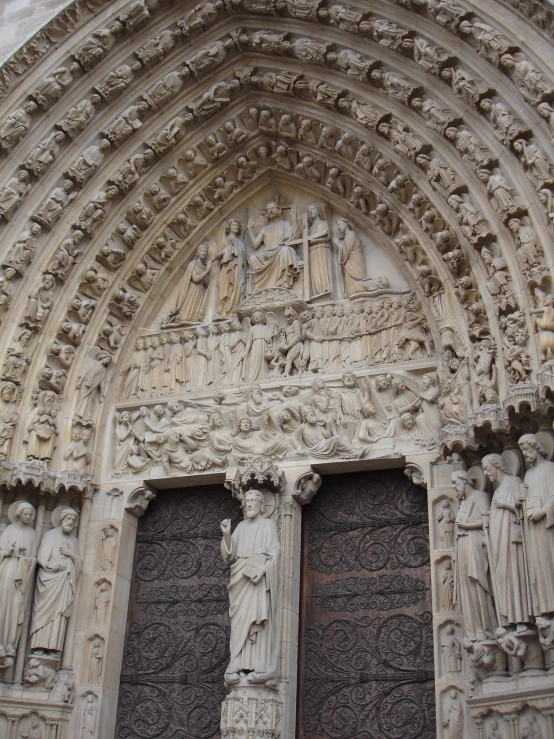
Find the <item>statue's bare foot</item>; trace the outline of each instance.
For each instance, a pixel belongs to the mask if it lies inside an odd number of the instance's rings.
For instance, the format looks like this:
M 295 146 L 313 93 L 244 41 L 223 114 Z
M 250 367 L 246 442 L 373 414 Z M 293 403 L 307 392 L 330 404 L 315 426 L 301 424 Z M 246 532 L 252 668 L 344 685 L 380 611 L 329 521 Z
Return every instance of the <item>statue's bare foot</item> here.
M 263 673 L 259 673 L 254 671 L 248 674 L 247 679 L 249 683 L 254 684 L 261 684 L 265 682 L 265 676 Z
M 268 678 L 270 679 L 265 680 L 265 686 L 271 688 L 276 688 L 277 686 L 277 681 L 274 677 Z
M 229 673 L 225 675 L 225 681 L 229 686 L 238 684 L 240 682 L 240 678 L 238 674 L 239 673 L 234 672 L 233 673 Z

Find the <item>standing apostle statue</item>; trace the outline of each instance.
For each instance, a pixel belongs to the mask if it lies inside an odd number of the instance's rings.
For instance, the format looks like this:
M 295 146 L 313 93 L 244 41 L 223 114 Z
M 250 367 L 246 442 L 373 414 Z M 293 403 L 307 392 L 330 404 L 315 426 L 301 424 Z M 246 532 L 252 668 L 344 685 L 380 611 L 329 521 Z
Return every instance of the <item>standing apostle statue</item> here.
M 265 504 L 263 493 L 257 490 L 249 490 L 244 497 L 245 519 L 240 522 L 231 536 L 231 519 L 223 520 L 221 526 L 223 537 L 221 548 L 223 559 L 231 565 L 231 576 L 228 588 L 230 604 L 231 631 L 230 648 L 230 663 L 225 674 L 226 685 L 234 685 L 240 682 L 241 674 L 246 674 L 249 683 L 276 687 L 280 639 L 278 627 L 279 575 L 280 544 L 277 527 L 274 521 L 264 516 Z
M 59 523 L 43 536 L 39 549 L 37 559 L 39 568 L 37 576 L 32 616 L 30 645 L 32 650 L 40 650 L 50 652 L 62 652 L 64 644 L 67 622 L 71 614 L 77 583 L 81 573 L 81 560 L 77 538 L 73 532 L 77 525 L 78 513 L 71 508 L 63 508 L 59 515 Z
M 518 444 L 528 465 L 524 480 L 526 495 L 525 501 L 528 524 L 525 540 L 533 606 L 535 616 L 550 616 L 554 611 L 554 463 L 547 459 L 547 454 L 538 437 L 533 434 L 527 434 L 519 437 Z

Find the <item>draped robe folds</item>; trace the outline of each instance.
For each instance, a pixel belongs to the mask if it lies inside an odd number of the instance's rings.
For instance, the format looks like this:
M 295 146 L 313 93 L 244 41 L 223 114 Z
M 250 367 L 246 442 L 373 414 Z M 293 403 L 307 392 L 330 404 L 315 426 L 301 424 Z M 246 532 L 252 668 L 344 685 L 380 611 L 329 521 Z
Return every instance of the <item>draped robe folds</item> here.
M 31 585 L 36 561 L 36 551 L 37 539 L 35 531 L 31 526 L 16 522 L 7 526 L 0 536 L 0 646 L 4 647 L 8 656 L 15 656 L 23 619 L 26 596 Z M 15 544 L 12 556 L 7 555 Z
M 275 522 L 259 514 L 255 519 L 246 519 L 239 523 L 230 540 L 222 539 L 221 550 L 224 561 L 231 565 L 231 576 L 228 588 L 230 604 L 229 612 L 231 620 L 230 661 L 226 674 L 242 671 L 254 671 L 268 677 L 275 677 L 278 669 L 279 645 L 278 620 L 280 542 Z M 252 564 L 256 566 L 265 559 L 264 574 L 258 583 L 254 583 L 246 574 Z
M 538 497 L 538 508 L 546 511 L 546 516 L 537 523 L 529 521 L 528 531 L 529 535 L 525 541 L 530 573 L 530 578 L 533 604 L 536 615 L 554 612 L 554 462 L 544 461 L 535 467 L 531 467 L 525 475 L 524 483 L 527 488 L 526 493 L 527 497 Z
M 222 315 L 227 315 L 235 313 L 241 302 L 242 298 L 242 282 L 244 245 L 241 240 L 231 235 L 225 237 L 222 251 L 223 251 L 220 263 L 220 272 L 218 282 L 218 289 L 219 311 Z
M 208 261 L 204 263 L 200 258 L 196 257 L 188 264 L 183 278 L 181 291 L 180 291 L 177 303 L 178 319 L 187 322 L 197 322 L 203 320 L 206 307 L 206 303 L 208 294 L 208 288 L 204 284 L 211 270 L 212 262 Z
M 297 256 L 294 247 L 285 244 L 293 238 L 292 225 L 289 221 L 282 219 L 277 219 L 268 223 L 260 232 L 263 237 L 263 249 L 255 252 L 249 257 L 254 291 L 259 291 L 274 287 L 291 287 L 299 272 Z
M 337 244 L 339 253 L 339 261 L 343 278 L 344 293 L 346 297 L 372 289 L 369 283 L 367 276 L 365 258 L 361 242 L 357 235 L 352 231 L 348 231 L 343 238 L 337 240 Z
M 312 297 L 331 292 L 330 261 L 331 247 L 329 229 L 327 221 L 322 220 L 318 218 L 309 228 L 308 236 L 309 238 L 309 253 L 310 271 L 311 293 Z
M 521 494 L 519 478 L 506 475 L 494 493 L 490 514 L 489 535 L 489 557 L 497 608 L 502 620 L 502 626 L 530 622 L 531 609 L 527 587 L 521 525 L 514 512 L 494 506 L 496 501 L 508 504 L 515 507 L 518 498 Z
M 458 534 L 456 554 L 456 599 L 464 615 L 465 630 L 469 638 L 473 640 L 485 634 L 491 637 L 497 625 L 493 607 L 489 582 L 488 562 L 483 530 L 479 529 L 470 530 L 458 528 Z M 489 509 L 486 493 L 474 489 L 470 498 L 463 501 L 458 512 L 457 522 L 471 524 L 483 522 L 483 513 Z
M 39 567 L 36 584 L 31 626 L 31 638 L 30 645 L 32 649 L 40 649 L 62 651 L 64 643 L 67 620 L 71 614 L 75 594 L 76 584 L 81 572 L 81 561 L 77 538 L 72 534 L 65 534 L 59 526 L 47 532 L 43 537 L 37 557 Z M 61 552 L 61 547 L 65 544 L 76 557 L 76 563 Z M 47 571 L 46 565 L 65 565 L 60 572 Z

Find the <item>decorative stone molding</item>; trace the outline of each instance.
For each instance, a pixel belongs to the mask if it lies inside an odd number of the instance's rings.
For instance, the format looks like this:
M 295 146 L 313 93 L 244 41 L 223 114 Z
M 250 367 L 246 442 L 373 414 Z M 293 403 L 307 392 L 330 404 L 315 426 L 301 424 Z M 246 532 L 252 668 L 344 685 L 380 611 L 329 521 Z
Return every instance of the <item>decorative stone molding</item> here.
M 70 491 L 81 493 L 85 497 L 90 497 L 99 487 L 92 482 L 91 475 L 71 470 L 66 470 L 59 472 L 49 470 L 38 462 L 24 462 L 17 464 L 13 464 L 6 462 L 0 462 L 0 484 L 8 489 L 12 489 L 19 485 L 31 484 L 41 493 L 48 493 L 57 496 L 63 492 Z
M 222 736 L 232 739 L 241 736 L 251 737 L 261 734 L 269 739 L 279 739 L 282 735 L 282 701 L 274 691 L 263 688 L 242 687 L 238 686 L 232 690 L 225 700 L 222 707 L 221 732 Z

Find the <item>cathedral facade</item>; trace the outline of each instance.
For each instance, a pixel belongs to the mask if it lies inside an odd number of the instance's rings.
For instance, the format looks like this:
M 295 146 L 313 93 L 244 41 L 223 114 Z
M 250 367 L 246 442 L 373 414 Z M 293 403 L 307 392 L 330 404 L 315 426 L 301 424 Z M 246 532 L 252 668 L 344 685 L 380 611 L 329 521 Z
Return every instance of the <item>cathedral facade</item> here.
M 0 737 L 8 739 L 316 739 L 554 739 L 554 12 L 546 0 L 378 0 L 347 5 L 321 0 L 74 0 L 7 58 L 0 72 Z

